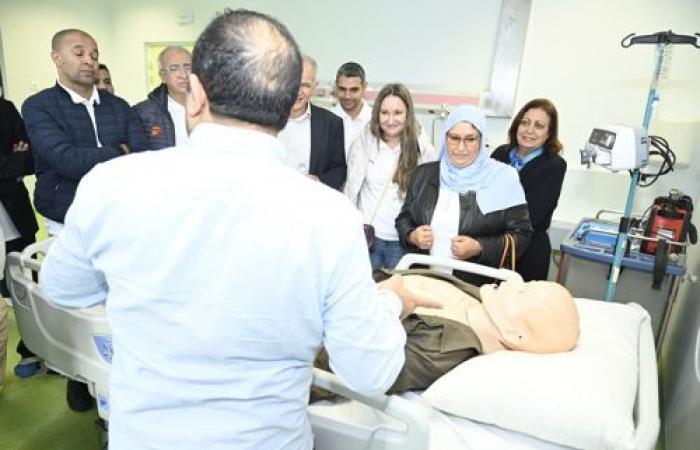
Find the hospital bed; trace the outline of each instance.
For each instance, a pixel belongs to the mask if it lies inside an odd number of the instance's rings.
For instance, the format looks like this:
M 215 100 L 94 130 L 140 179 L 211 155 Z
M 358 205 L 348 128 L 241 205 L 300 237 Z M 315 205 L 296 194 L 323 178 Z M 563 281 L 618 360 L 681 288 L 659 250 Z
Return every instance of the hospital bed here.
M 41 266 L 40 258 L 44 256 L 54 239 L 51 238 L 26 247 L 21 254 L 14 252 L 7 256 L 5 272 L 9 292 L 12 300 L 18 331 L 26 347 L 45 362 L 46 367 L 72 379 L 86 383 L 97 402 L 99 415 L 106 420 L 108 414 L 108 382 L 111 359 L 111 331 L 108 325 L 103 306 L 99 305 L 88 309 L 68 309 L 59 307 L 47 302 L 43 294 L 34 280 Z
M 633 353 L 627 362 L 635 367 L 628 410 L 630 431 L 622 439 L 616 429 L 605 428 L 603 438 L 590 445 L 571 446 L 571 442 L 589 442 L 580 439 L 569 442 L 546 439 L 552 430 L 542 433 L 532 432 L 519 424 L 498 423 L 498 418 L 523 406 L 511 408 L 496 405 L 495 419 L 487 415 L 467 418 L 446 406 L 436 405 L 439 395 L 429 396 L 437 385 L 462 369 L 467 370 L 467 379 L 460 381 L 463 387 L 455 390 L 454 398 L 467 389 L 471 379 L 479 379 L 479 372 L 473 372 L 475 378 L 469 377 L 469 370 L 492 362 L 504 363 L 502 356 L 528 358 L 518 352 L 499 352 L 467 361 L 443 377 L 424 393 L 408 393 L 403 395 L 367 397 L 356 393 L 345 386 L 332 374 L 314 369 L 314 384 L 346 398 L 335 402 L 319 402 L 308 406 L 317 450 L 348 450 L 352 449 L 415 450 L 528 449 L 607 448 L 652 449 L 655 445 L 659 428 L 658 391 L 654 343 L 648 318 L 641 308 L 627 315 L 635 305 L 612 304 L 577 299 L 582 322 L 582 335 L 579 347 L 594 348 L 597 352 L 609 345 L 584 341 L 584 325 L 592 324 L 590 308 L 606 311 L 604 322 L 616 323 L 620 314 L 642 318 L 634 334 Z M 28 347 L 44 360 L 47 366 L 71 378 L 85 382 L 96 399 L 100 418 L 109 419 L 108 381 L 111 356 L 110 331 L 101 307 L 84 310 L 70 310 L 56 307 L 48 303 L 32 277 L 40 268 L 39 254 L 47 252 L 50 240 L 29 246 L 22 254 L 13 253 L 8 256 L 6 272 L 20 334 Z M 424 255 L 406 255 L 398 268 L 407 268 L 414 264 L 426 264 L 463 270 L 502 280 L 520 275 L 504 269 L 495 269 L 464 262 L 432 259 Z M 607 383 L 610 392 L 622 390 L 614 368 L 579 367 L 579 372 Z M 541 407 L 558 416 L 571 416 L 579 406 L 567 404 L 566 394 L 555 393 L 557 404 Z M 528 391 L 537 391 L 527 384 L 526 361 L 510 370 L 501 370 L 497 373 L 516 373 Z M 584 421 L 571 424 L 564 434 L 579 435 L 581 430 L 592 428 Z M 528 403 L 526 414 L 544 423 L 534 405 Z M 594 406 L 602 415 L 613 406 L 602 402 Z M 584 389 L 577 395 L 581 401 L 596 396 Z M 500 390 L 507 391 L 519 385 L 505 381 Z M 470 403 L 479 404 L 493 403 L 481 400 Z M 472 393 L 489 389 L 476 387 Z M 513 398 L 527 397 L 527 392 Z

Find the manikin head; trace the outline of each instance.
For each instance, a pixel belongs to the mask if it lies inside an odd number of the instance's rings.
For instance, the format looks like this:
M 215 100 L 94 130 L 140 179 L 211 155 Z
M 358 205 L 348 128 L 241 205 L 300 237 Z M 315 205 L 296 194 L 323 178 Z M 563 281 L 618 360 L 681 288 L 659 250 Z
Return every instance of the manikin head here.
M 509 279 L 498 286 L 494 284 L 484 285 L 480 290 L 482 303 L 487 314 L 501 336 L 501 341 L 507 349 L 539 353 L 553 353 L 571 350 L 576 346 L 579 335 L 579 317 L 573 298 L 566 288 L 554 282 L 542 281 L 523 282 Z

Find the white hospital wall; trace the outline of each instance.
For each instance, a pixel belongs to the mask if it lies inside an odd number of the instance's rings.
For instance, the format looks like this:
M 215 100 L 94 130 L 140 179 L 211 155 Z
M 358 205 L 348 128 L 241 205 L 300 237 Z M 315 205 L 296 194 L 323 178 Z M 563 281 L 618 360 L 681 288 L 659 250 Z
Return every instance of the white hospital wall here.
M 441 2 L 437 10 L 417 0 L 399 3 L 362 0 L 358 3 L 267 0 L 245 1 L 193 0 L 123 0 L 115 3 L 109 0 L 12 1 L 0 0 L 0 30 L 3 40 L 7 95 L 19 105 L 32 92 L 52 84 L 56 73 L 48 57 L 50 36 L 58 29 L 71 26 L 89 30 L 99 41 L 102 60 L 110 66 L 118 94 L 133 104 L 146 96 L 146 80 L 144 42 L 193 41 L 215 12 L 227 7 L 248 7 L 271 13 L 287 24 L 306 52 L 319 56 L 320 79 L 329 79 L 339 61 L 352 58 L 376 62 L 368 70 L 370 80 L 387 81 L 393 76 L 378 61 L 397 57 L 425 62 L 418 74 L 406 71 L 398 58 L 394 79 L 424 79 L 433 84 L 440 80 L 456 89 L 471 90 L 486 82 L 482 76 L 464 76 L 464 86 L 455 87 L 462 73 L 471 74 L 470 67 L 457 61 L 474 59 L 480 67 L 486 63 L 494 34 L 482 29 L 484 43 L 466 55 L 460 43 L 461 30 L 479 29 L 482 24 L 456 1 Z M 648 34 L 669 29 L 685 35 L 700 31 L 700 3 L 696 0 L 616 0 L 533 0 L 516 101 L 517 107 L 536 96 L 550 97 L 560 110 L 560 134 L 569 168 L 555 219 L 569 222 L 593 214 L 600 209 L 624 209 L 629 182 L 627 174 L 614 174 L 598 169 L 585 170 L 579 165 L 578 152 L 594 125 L 612 122 L 641 125 L 652 69 L 654 46 L 648 45 L 622 49 L 618 42 L 628 33 Z M 695 74 L 700 73 L 700 49 L 678 46 L 674 48 L 670 70 L 662 88 L 657 116 L 673 120 L 700 120 L 700 85 Z M 640 211 L 673 186 L 699 198 L 700 158 L 694 151 L 690 167 L 663 178 L 652 188 L 637 191 L 636 211 Z M 387 38 L 360 56 L 349 51 L 356 39 L 364 43 L 367 28 L 375 31 L 384 24 Z M 495 146 L 504 142 L 509 120 L 489 119 L 491 143 Z M 424 37 L 420 44 L 403 49 L 400 39 L 390 39 L 407 31 Z M 191 24 L 177 25 L 176 14 L 190 10 L 194 16 Z M 442 25 L 432 14 L 450 17 Z M 455 8 L 458 14 L 449 14 L 449 7 Z
M 532 98 L 542 96 L 552 99 L 560 112 L 560 134 L 569 168 L 555 220 L 576 221 L 583 216 L 590 216 L 600 209 L 622 210 L 625 206 L 629 182 L 628 174 L 614 174 L 600 169 L 588 170 L 580 165 L 578 150 L 586 140 L 595 125 L 609 123 L 641 125 L 653 68 L 655 45 L 641 45 L 623 49 L 619 41 L 628 33 L 649 34 L 670 29 L 679 34 L 692 34 L 700 31 L 700 3 L 696 0 L 677 0 L 660 2 L 655 0 L 587 1 L 561 0 L 534 0 L 529 25 L 516 104 L 521 105 Z M 668 78 L 662 82 L 656 118 L 700 120 L 700 83 L 696 80 L 700 69 L 700 50 L 687 46 L 674 46 Z M 665 195 L 671 187 L 683 189 L 697 201 L 700 193 L 700 142 L 696 142 L 690 167 L 663 177 L 653 187 L 637 190 L 635 210 L 641 212 L 659 195 Z M 666 136 L 673 147 L 673 136 Z
M 76 0 L 45 1 L 37 0 L 0 0 L 0 31 L 3 44 L 5 97 L 13 101 L 18 108 L 28 96 L 55 83 L 56 77 L 56 70 L 50 58 L 50 41 L 54 33 L 61 29 L 74 28 L 89 30 L 99 43 L 100 51 L 104 54 L 112 53 L 112 24 L 110 20 L 109 8 L 110 0 L 92 0 L 88 1 Z
M 469 13 L 469 5 L 477 5 L 479 0 L 445 0 L 439 11 L 427 2 L 411 1 L 402 3 L 403 9 L 397 8 L 395 3 L 390 1 L 358 0 L 352 3 L 309 0 L 282 1 L 278 0 L 239 1 L 200 0 L 196 2 L 189 0 L 153 0 L 146 2 L 139 0 L 122 0 L 111 16 L 114 26 L 114 41 L 117 46 L 115 54 L 104 56 L 113 72 L 118 93 L 134 103 L 145 96 L 146 74 L 140 69 L 145 60 L 144 42 L 171 42 L 194 41 L 200 32 L 216 13 L 225 7 L 234 8 L 240 7 L 251 8 L 273 15 L 284 23 L 296 38 L 302 50 L 317 59 L 319 66 L 318 80 L 332 80 L 338 66 L 347 60 L 356 59 L 365 66 L 370 82 L 381 83 L 400 80 L 415 85 L 427 85 L 448 90 L 460 89 L 462 93 L 477 93 L 488 84 L 488 67 L 493 49 L 491 44 L 477 47 L 478 52 L 466 55 L 455 47 L 437 50 L 435 37 L 438 32 L 451 42 L 455 42 L 466 34 L 457 28 L 445 28 L 434 17 L 448 17 L 446 4 L 462 17 Z M 485 19 L 475 24 L 470 32 L 483 37 L 485 42 L 494 43 L 500 2 L 494 2 L 480 13 Z M 176 14 L 191 11 L 193 20 L 190 24 L 180 25 L 176 24 Z M 401 43 L 410 38 L 414 41 L 410 49 L 401 48 Z M 420 64 L 424 55 L 437 64 Z M 473 74 L 478 68 L 479 76 L 464 77 L 459 74 Z M 367 41 L 369 35 L 379 37 L 375 43 Z M 359 55 L 353 48 L 370 49 Z M 444 67 L 443 71 L 434 70 L 435 66 Z M 421 25 L 415 18 L 425 18 Z

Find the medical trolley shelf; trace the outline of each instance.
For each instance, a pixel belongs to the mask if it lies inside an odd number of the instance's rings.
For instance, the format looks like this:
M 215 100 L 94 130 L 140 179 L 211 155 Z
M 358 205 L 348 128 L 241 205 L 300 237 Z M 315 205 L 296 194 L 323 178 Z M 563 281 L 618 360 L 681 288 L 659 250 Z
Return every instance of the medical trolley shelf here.
M 574 297 L 597 299 L 605 298 L 605 289 L 610 266 L 613 262 L 613 255 L 617 234 L 617 224 L 599 219 L 583 218 L 560 246 L 561 260 L 557 281 L 568 288 Z M 631 234 L 626 237 L 630 242 L 630 251 L 622 258 L 621 271 L 614 300 L 625 303 L 636 302 L 643 306 L 651 316 L 653 329 L 658 348 L 667 325 L 667 320 L 678 292 L 680 282 L 686 272 L 684 253 L 669 257 L 658 288 L 652 288 L 656 256 L 638 252 L 640 240 L 657 240 L 637 234 Z M 669 242 L 669 244 L 685 247 L 685 243 Z

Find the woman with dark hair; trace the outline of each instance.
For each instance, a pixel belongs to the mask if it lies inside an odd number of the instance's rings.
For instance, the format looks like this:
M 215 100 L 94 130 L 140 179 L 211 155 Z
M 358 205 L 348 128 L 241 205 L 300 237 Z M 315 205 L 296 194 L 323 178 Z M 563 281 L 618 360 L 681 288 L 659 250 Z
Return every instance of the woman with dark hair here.
M 557 205 L 567 167 L 566 162 L 559 154 L 563 147 L 558 138 L 558 113 L 552 102 L 547 99 L 537 98 L 526 103 L 515 117 L 508 131 L 508 144 L 498 147 L 491 156 L 495 159 L 510 165 L 517 169 L 524 190 L 534 231 L 529 245 L 515 267 L 525 280 L 547 280 L 551 256 L 551 245 L 547 231 L 551 223 L 553 213 Z
M 409 90 L 403 84 L 388 84 L 381 89 L 374 103 L 370 121 L 349 148 L 347 162 L 348 174 L 344 192 L 363 214 L 365 223 L 373 225 L 375 232 L 374 246 L 369 250 L 373 270 L 384 268 L 393 269 L 404 253 L 400 245 L 394 222 L 401 208 L 411 174 L 419 164 L 436 159 L 436 150 L 421 133 L 419 125 L 415 117 L 412 99 Z
M 524 193 L 514 169 L 489 158 L 485 146 L 485 132 L 486 120 L 484 115 L 477 107 L 464 105 L 456 108 L 448 117 L 440 149 L 439 161 L 421 165 L 413 172 L 402 209 L 395 222 L 401 243 L 407 251 L 429 253 L 436 257 L 464 260 L 494 267 L 501 265 L 506 248 L 509 241 L 514 242 L 516 256 L 521 255 L 528 243 L 532 232 Z M 455 275 L 470 283 L 480 285 L 487 279 L 456 271 Z

